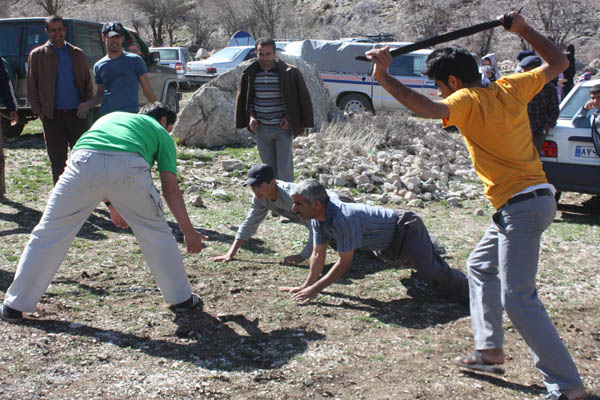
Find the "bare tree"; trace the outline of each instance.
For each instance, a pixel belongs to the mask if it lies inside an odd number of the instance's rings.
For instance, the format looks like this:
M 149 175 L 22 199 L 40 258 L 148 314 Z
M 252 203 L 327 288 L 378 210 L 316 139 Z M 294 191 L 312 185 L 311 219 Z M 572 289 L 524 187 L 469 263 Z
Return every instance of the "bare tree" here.
M 190 12 L 187 17 L 186 22 L 188 28 L 191 32 L 192 38 L 192 45 L 200 48 L 204 48 L 208 47 L 208 42 L 211 36 L 217 30 L 217 25 L 212 22 L 212 16 L 207 12 L 207 8 L 204 6 L 204 2 L 199 3 Z
M 260 33 L 256 17 L 251 14 L 249 5 L 247 0 L 242 1 L 238 0 L 223 0 L 220 6 L 219 11 L 218 19 L 229 37 L 230 37 L 236 32 L 240 30 L 248 31 L 255 37 Z
M 48 15 L 57 15 L 62 7 L 64 3 L 64 0 L 35 0 L 35 4 L 41 6 L 47 14 Z
M 281 23 L 281 15 L 284 5 L 289 6 L 290 1 L 280 0 L 251 0 L 251 7 L 253 15 L 255 16 L 262 31 L 268 36 L 274 38 L 279 24 Z
M 132 3 L 136 8 L 147 16 L 152 33 L 153 46 L 162 46 L 164 43 L 164 35 L 167 34 L 169 39 L 169 45 L 174 45 L 174 32 L 177 27 L 180 26 L 187 16 L 187 14 L 194 6 L 191 0 L 133 0 Z
M 559 0 L 534 0 L 530 8 L 535 11 L 534 17 L 541 25 L 546 36 L 555 42 L 559 47 L 564 48 L 568 42 L 586 36 L 590 35 L 590 29 L 598 27 L 598 8 L 596 4 L 590 1 L 580 0 L 571 0 L 567 1 Z

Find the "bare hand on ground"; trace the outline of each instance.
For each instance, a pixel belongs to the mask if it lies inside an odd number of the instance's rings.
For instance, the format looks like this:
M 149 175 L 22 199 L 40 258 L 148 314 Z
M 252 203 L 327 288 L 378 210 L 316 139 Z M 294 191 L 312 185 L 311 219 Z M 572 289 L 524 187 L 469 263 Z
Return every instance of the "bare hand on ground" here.
M 227 262 L 234 260 L 234 257 L 229 255 L 230 254 L 224 254 L 226 255 L 217 256 L 210 258 L 209 257 L 209 261 L 220 262 L 222 261 Z
M 304 259 L 301 255 L 297 254 L 298 255 L 294 255 L 288 256 L 284 258 L 282 263 L 286 265 L 296 265 L 304 261 Z

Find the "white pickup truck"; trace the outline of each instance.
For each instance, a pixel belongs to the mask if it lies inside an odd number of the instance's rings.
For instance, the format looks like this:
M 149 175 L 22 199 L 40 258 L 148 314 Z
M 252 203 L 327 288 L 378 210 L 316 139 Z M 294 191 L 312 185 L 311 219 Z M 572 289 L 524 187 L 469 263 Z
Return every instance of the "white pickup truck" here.
M 355 60 L 355 56 L 362 55 L 371 48 L 389 46 L 393 49 L 410 44 L 403 42 L 375 43 L 365 43 L 348 41 L 304 40 L 285 44 L 285 53 L 300 57 L 309 63 L 316 65 L 323 83 L 328 89 L 335 101 L 337 106 L 344 111 L 357 113 L 367 111 L 396 111 L 406 109 L 386 91 L 372 77 L 372 63 Z M 424 49 L 394 58 L 393 62 L 389 68 L 389 73 L 404 84 L 434 99 L 439 99 L 434 82 L 423 75 L 426 59 L 432 50 Z

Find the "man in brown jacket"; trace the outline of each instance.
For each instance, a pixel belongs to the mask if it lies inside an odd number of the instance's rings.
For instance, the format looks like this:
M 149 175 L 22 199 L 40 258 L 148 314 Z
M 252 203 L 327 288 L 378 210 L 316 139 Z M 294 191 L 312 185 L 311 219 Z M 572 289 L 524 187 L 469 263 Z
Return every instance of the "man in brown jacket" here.
M 313 127 L 314 123 L 312 105 L 309 93 L 302 76 L 297 68 L 275 58 L 276 43 L 270 38 L 261 38 L 256 43 L 257 60 L 244 70 L 238 89 L 235 108 L 235 128 L 248 128 L 254 135 L 262 162 L 272 167 L 275 173 L 275 178 L 287 182 L 294 182 L 292 150 L 293 137 L 299 135 L 306 128 Z
M 81 104 L 93 96 L 93 83 L 90 71 L 83 51 L 65 41 L 66 29 L 62 16 L 49 16 L 45 22 L 45 27 L 50 39 L 43 45 L 31 51 L 28 62 L 27 83 L 28 98 L 34 115 L 38 116 L 42 121 L 44 133 L 44 138 L 52 169 L 53 181 L 57 182 L 65 167 L 69 148 L 73 147 L 79 138 L 89 127 L 87 115 L 89 108 Z

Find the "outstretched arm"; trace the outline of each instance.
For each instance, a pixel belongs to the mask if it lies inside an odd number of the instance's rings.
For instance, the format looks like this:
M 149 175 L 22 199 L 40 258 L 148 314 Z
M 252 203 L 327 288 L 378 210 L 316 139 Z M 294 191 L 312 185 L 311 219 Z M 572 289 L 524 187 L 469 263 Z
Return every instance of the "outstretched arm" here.
M 449 108 L 444 104 L 433 100 L 409 88 L 400 82 L 388 73 L 388 69 L 392 62 L 393 57 L 390 53 L 390 48 L 387 46 L 383 48 L 371 50 L 365 53 L 367 58 L 374 63 L 374 67 L 373 76 L 382 86 L 386 90 L 397 100 L 405 106 L 423 118 L 433 118 L 440 119 L 449 117 Z

